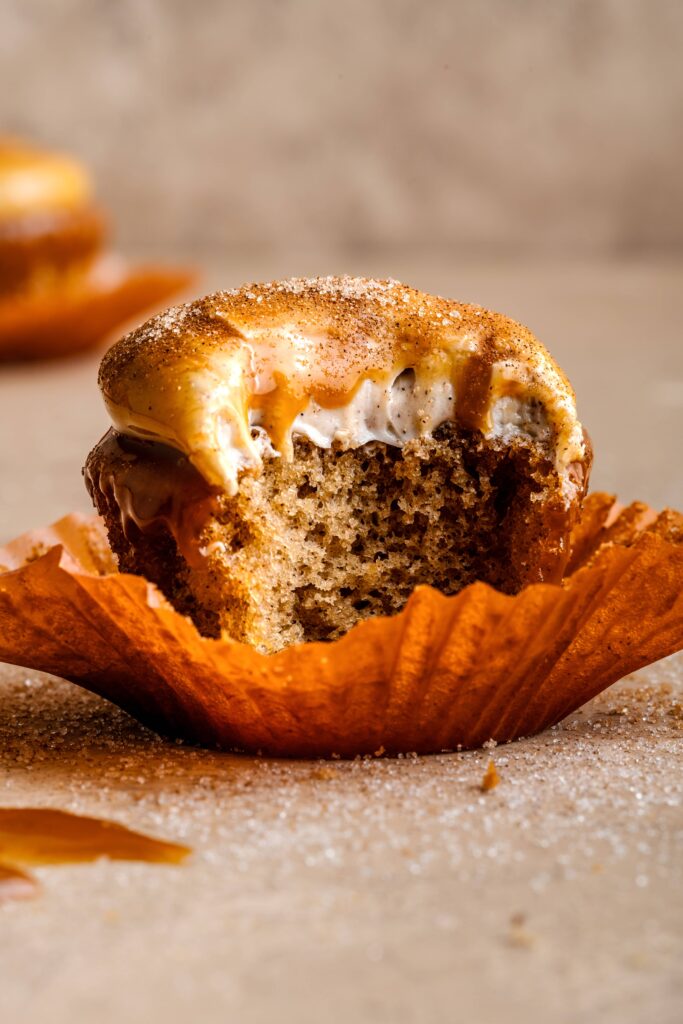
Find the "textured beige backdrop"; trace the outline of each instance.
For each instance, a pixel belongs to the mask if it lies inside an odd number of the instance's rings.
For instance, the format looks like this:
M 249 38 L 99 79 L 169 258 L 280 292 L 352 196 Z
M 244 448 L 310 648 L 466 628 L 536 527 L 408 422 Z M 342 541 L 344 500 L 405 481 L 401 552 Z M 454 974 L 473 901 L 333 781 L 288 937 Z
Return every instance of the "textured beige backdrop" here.
M 73 149 L 94 165 L 103 195 L 116 212 L 121 240 L 131 248 L 183 252 L 303 249 L 360 252 L 378 249 L 447 251 L 450 257 L 534 255 L 618 255 L 680 249 L 683 245 L 683 4 L 678 0 L 343 0 L 255 0 L 239 3 L 213 0 L 3 0 L 0 15 L 0 126 Z

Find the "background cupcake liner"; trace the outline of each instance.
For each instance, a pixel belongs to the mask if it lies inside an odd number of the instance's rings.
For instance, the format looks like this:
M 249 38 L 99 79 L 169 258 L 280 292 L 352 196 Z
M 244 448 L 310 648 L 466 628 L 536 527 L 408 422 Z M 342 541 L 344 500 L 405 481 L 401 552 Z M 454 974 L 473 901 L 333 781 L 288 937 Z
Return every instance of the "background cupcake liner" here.
M 187 270 L 160 267 L 120 268 L 100 271 L 97 264 L 80 289 L 71 292 L 63 291 L 50 295 L 5 298 L 0 303 L 0 360 L 37 359 L 63 355 L 86 349 L 100 342 L 117 327 L 148 308 L 159 306 L 176 293 L 187 288 L 195 276 Z
M 591 495 L 574 535 L 570 571 L 562 587 L 544 584 L 530 586 L 515 596 L 506 596 L 479 582 L 450 598 L 428 587 L 418 587 L 400 615 L 363 622 L 335 643 L 297 645 L 268 657 L 237 641 L 202 639 L 191 622 L 173 610 L 154 586 L 142 578 L 117 573 L 101 521 L 72 515 L 51 527 L 24 535 L 0 552 L 0 659 L 65 677 L 107 698 L 162 733 L 210 746 L 288 756 L 323 756 L 436 751 L 475 747 L 491 739 L 502 742 L 536 732 L 558 721 L 625 674 L 683 648 L 683 515 L 669 510 L 658 516 L 642 503 L 621 509 L 609 495 Z

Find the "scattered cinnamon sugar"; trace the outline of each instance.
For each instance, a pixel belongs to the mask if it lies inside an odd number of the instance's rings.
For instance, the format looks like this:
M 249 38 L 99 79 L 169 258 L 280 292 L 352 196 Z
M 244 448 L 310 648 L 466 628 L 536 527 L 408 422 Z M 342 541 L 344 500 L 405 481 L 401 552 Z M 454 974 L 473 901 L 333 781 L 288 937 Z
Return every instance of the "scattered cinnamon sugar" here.
M 230 977 L 251 978 L 248 996 L 276 981 L 290 998 L 315 971 L 324 981 L 359 970 L 380 1001 L 399 970 L 421 980 L 420 994 L 440 990 L 436 1013 L 449 1020 L 454 985 L 465 986 L 468 1011 L 501 984 L 505 994 L 483 1003 L 484 1020 L 505 1017 L 507 997 L 513 1019 L 538 1020 L 538 1006 L 560 1020 L 569 992 L 590 1019 L 628 1023 L 643 1018 L 633 988 L 642 981 L 642 999 L 655 999 L 656 1020 L 677 1020 L 675 1002 L 683 945 L 678 895 L 683 877 L 679 722 L 667 712 L 683 699 L 683 657 L 677 657 L 607 691 L 555 728 L 521 742 L 458 754 L 342 761 L 328 766 L 335 780 L 320 781 L 321 762 L 233 756 L 164 741 L 109 704 L 69 684 L 19 669 L 0 669 L 0 803 L 50 803 L 87 815 L 113 817 L 145 832 L 192 840 L 197 853 L 183 870 L 126 862 L 37 870 L 46 897 L 30 902 L 9 900 L 0 910 L 5 1019 L 26 1019 L 27 991 L 47 1021 L 51 1002 L 66 1007 L 58 1024 L 73 1018 L 80 977 L 99 990 L 122 1020 L 132 1004 L 121 980 L 133 974 L 134 996 L 152 979 L 166 991 L 175 1019 L 191 1018 L 206 995 L 225 1005 Z M 481 791 L 478 785 L 491 756 L 504 780 L 504 800 Z M 256 1004 L 260 1020 L 278 1016 L 270 1002 Z M 401 1018 L 400 992 L 386 1019 Z M 324 1017 L 326 990 L 315 1007 Z M 351 1020 L 358 1002 L 343 1006 Z M 627 706 L 628 716 L 608 714 Z

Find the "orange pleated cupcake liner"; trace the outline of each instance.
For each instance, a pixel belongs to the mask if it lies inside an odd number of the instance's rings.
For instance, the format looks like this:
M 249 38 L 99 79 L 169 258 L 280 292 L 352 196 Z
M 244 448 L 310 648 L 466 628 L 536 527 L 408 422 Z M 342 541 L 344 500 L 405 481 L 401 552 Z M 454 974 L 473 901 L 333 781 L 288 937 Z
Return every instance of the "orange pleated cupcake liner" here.
M 515 596 L 506 596 L 479 582 L 450 598 L 428 587 L 418 587 L 400 615 L 362 622 L 337 642 L 296 645 L 270 656 L 228 639 L 207 640 L 144 578 L 117 573 L 100 520 L 72 515 L 51 527 L 27 534 L 0 551 L 0 660 L 63 676 L 110 700 L 163 734 L 214 747 L 287 756 L 344 756 L 407 752 L 426 753 L 477 747 L 492 739 L 500 743 L 537 732 L 557 722 L 624 675 L 683 648 L 683 515 L 669 511 L 658 515 L 641 503 L 622 509 L 608 495 L 591 495 L 574 535 L 570 571 L 562 586 L 531 585 Z
M 170 297 L 187 288 L 195 278 L 194 272 L 185 269 L 148 266 L 133 268 L 124 266 L 111 268 L 97 264 L 79 289 L 59 291 L 38 297 L 13 297 L 0 299 L 0 360 L 24 360 L 57 357 L 75 353 L 97 345 L 116 329 L 145 311 L 163 306 Z

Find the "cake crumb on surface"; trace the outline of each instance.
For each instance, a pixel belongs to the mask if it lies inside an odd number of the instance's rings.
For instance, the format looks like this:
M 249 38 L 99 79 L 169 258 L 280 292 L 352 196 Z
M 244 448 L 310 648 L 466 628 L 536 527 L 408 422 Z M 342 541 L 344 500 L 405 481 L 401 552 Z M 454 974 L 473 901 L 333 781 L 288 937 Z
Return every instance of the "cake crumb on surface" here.
M 487 792 L 498 786 L 501 780 L 494 761 L 490 759 L 480 785 L 480 787 L 483 792 Z

